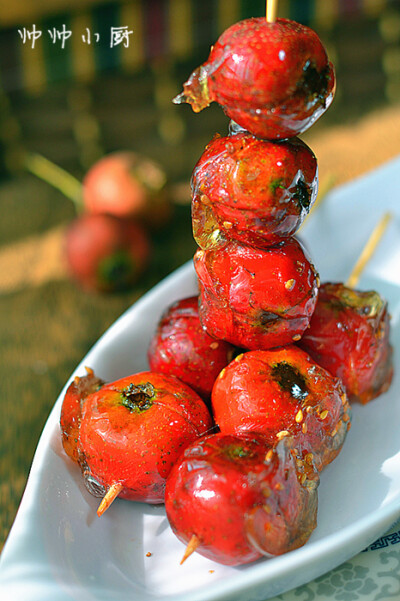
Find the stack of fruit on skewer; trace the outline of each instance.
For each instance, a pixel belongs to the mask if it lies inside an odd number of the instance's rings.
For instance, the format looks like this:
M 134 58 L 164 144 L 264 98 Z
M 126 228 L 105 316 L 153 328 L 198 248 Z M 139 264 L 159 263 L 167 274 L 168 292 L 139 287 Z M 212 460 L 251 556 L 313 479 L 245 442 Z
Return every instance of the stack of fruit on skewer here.
M 389 387 L 392 375 L 387 306 L 377 293 L 361 293 L 340 284 L 319 284 L 318 275 L 299 242 L 293 237 L 314 202 L 317 191 L 317 162 L 311 150 L 295 136 L 309 127 L 328 107 L 334 94 L 334 72 L 318 36 L 311 30 L 291 21 L 272 18 L 246 19 L 227 30 L 216 43 L 207 62 L 193 73 L 176 102 L 188 101 L 198 111 L 215 99 L 234 121 L 229 136 L 213 138 L 195 168 L 192 180 L 193 232 L 199 247 L 194 259 L 200 290 L 199 298 L 183 299 L 165 311 L 149 349 L 150 370 L 106 385 L 91 372 L 71 384 L 64 399 L 61 418 L 64 449 L 80 465 L 90 492 L 104 497 L 97 513 L 102 514 L 116 496 L 152 503 L 164 503 L 173 532 L 188 546 L 184 558 L 194 551 L 221 563 L 232 565 L 248 563 L 260 557 L 279 555 L 305 544 L 316 525 L 319 472 L 339 454 L 352 420 L 348 397 L 366 403 Z

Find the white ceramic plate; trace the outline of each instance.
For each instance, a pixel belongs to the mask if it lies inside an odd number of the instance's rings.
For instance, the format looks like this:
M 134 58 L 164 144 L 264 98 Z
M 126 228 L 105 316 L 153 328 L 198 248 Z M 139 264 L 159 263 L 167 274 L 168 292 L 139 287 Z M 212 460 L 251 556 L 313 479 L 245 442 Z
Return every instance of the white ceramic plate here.
M 180 567 L 183 546 L 170 532 L 163 508 L 117 500 L 101 520 L 94 515 L 98 501 L 88 494 L 82 483 L 79 470 L 62 452 L 58 422 L 64 389 L 56 403 L 40 439 L 26 490 L 16 519 L 2 555 L 0 567 L 0 598 L 6 601 L 206 601 L 226 600 L 259 601 L 300 585 L 335 567 L 361 550 L 387 529 L 400 514 L 400 400 L 399 396 L 400 302 L 400 237 L 398 200 L 400 196 L 399 178 L 400 158 L 365 177 L 332 192 L 321 207 L 311 215 L 300 234 L 324 280 L 342 280 L 346 278 L 375 223 L 388 207 L 397 215 L 360 283 L 359 288 L 376 288 L 389 299 L 392 316 L 392 341 L 395 348 L 396 376 L 389 392 L 365 407 L 354 407 L 353 425 L 341 455 L 323 472 L 319 492 L 319 516 L 317 529 L 304 547 L 280 557 L 237 568 L 220 566 L 195 554 Z M 84 365 L 89 365 L 104 379 L 111 380 L 146 368 L 146 347 L 164 306 L 197 290 L 192 264 L 187 264 L 166 279 L 126 312 L 95 345 L 73 375 L 84 373 Z

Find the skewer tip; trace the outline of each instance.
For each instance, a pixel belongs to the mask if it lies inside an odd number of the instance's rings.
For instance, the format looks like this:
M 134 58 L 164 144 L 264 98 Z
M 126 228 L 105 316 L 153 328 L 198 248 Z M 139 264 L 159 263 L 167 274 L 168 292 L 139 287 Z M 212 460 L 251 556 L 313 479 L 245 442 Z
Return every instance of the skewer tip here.
M 99 517 L 104 514 L 104 512 L 108 509 L 115 499 L 119 494 L 123 488 L 123 485 L 120 483 L 113 483 L 109 488 L 107 492 L 103 498 L 97 510 L 97 514 Z
M 196 550 L 200 543 L 200 542 L 199 538 L 195 535 L 193 534 L 186 548 L 183 556 L 181 560 L 180 565 L 182 565 L 191 554 Z

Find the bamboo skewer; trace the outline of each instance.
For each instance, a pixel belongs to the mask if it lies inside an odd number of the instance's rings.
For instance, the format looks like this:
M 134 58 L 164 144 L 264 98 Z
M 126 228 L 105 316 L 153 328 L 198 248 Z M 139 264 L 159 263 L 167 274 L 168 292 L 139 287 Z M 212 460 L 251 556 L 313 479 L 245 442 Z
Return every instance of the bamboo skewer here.
M 357 261 L 349 277 L 346 282 L 346 286 L 350 288 L 356 288 L 362 273 L 370 259 L 371 259 L 393 216 L 389 212 L 383 215 L 383 216 L 372 232 Z
M 277 16 L 277 10 L 278 0 L 266 0 L 266 20 L 271 23 L 275 23 Z

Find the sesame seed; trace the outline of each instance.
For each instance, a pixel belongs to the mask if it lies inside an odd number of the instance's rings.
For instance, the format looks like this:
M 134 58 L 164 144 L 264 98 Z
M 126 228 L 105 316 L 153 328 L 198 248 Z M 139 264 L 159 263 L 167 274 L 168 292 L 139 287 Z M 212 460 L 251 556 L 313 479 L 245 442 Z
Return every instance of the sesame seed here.
M 328 414 L 328 410 L 325 410 L 320 413 L 320 417 L 322 420 L 326 419 L 326 418 Z
M 264 504 L 263 507 L 264 511 L 269 514 L 270 512 L 271 514 L 271 509 L 269 505 L 268 504 Z
M 297 341 L 301 339 L 301 335 L 299 334 L 295 335 L 292 338 L 292 340 L 296 342 Z
M 240 354 L 235 358 L 235 361 L 239 362 L 243 358 L 243 354 L 244 353 Z
M 305 434 L 307 431 L 307 426 L 305 422 L 303 422 L 302 427 L 302 432 Z
M 227 369 L 223 368 L 218 377 L 221 378 L 223 377 L 226 371 L 226 370 Z
M 285 430 L 281 430 L 283 431 L 278 432 L 276 436 L 278 439 L 279 440 L 280 440 L 289 435 L 289 431 Z
M 210 345 L 210 348 L 213 350 L 217 349 L 219 345 L 219 344 L 216 340 L 214 343 L 213 341 Z
M 305 482 L 307 477 L 305 473 L 303 473 L 300 478 L 300 479 L 301 484 L 305 484 L 303 483 Z
M 296 415 L 295 420 L 297 423 L 301 423 L 303 420 L 303 413 L 301 409 L 300 409 Z
M 273 450 L 271 449 L 266 453 L 265 457 L 265 461 L 269 462 L 272 458 L 273 454 Z
M 223 227 L 224 225 L 225 229 L 229 229 L 231 228 L 233 224 L 232 223 L 228 221 L 224 221 L 223 223 Z
M 296 282 L 296 280 L 292 278 L 285 282 L 285 288 L 290 291 L 293 289 Z

